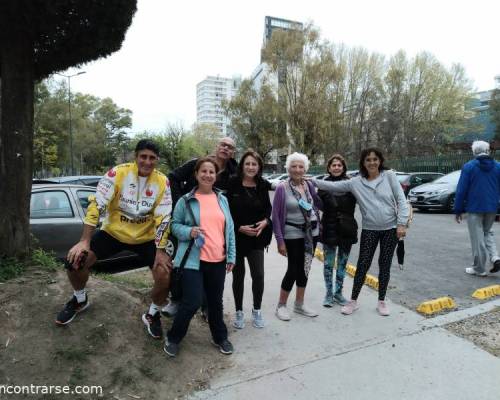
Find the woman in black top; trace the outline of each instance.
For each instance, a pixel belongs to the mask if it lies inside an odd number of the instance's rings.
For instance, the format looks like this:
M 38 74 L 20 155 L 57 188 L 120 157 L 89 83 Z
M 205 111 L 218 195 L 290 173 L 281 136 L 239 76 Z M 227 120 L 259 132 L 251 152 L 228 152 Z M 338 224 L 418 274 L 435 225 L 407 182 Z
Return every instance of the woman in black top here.
M 236 317 L 233 323 L 234 327 L 241 329 L 245 326 L 243 308 L 242 309 L 245 272 L 245 257 L 247 258 L 252 278 L 253 306 L 252 314 L 254 327 L 263 328 L 265 324 L 261 312 L 261 304 L 264 287 L 264 248 L 268 246 L 271 240 L 272 232 L 270 217 L 272 208 L 269 196 L 270 183 L 262 177 L 263 161 L 259 154 L 249 149 L 243 155 L 238 166 L 238 175 L 230 179 L 226 195 L 229 201 L 230 208 L 234 223 L 236 236 L 236 264 L 233 270 L 233 282 L 232 287 L 235 300 Z
M 344 306 L 347 302 L 342 293 L 343 284 L 345 276 L 346 266 L 351 248 L 352 244 L 357 243 L 357 225 L 354 215 L 356 200 L 351 193 L 346 193 L 338 196 L 334 196 L 330 193 L 319 189 L 318 194 L 323 202 L 324 209 L 323 210 L 321 240 L 323 244 L 324 264 L 324 278 L 326 290 L 325 298 L 323 304 L 326 307 L 332 307 L 334 302 Z M 346 175 L 347 166 L 344 159 L 340 154 L 335 154 L 327 161 L 327 171 L 330 175 L 324 180 L 335 181 L 349 179 Z M 337 258 L 337 269 L 335 283 L 335 290 L 333 290 L 333 267 L 335 263 L 335 258 Z

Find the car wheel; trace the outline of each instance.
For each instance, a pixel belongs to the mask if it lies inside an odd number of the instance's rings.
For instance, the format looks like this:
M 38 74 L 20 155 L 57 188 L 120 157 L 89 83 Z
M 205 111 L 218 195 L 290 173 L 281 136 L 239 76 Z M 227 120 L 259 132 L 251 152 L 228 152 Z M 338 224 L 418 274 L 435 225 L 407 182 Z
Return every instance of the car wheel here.
M 454 205 L 455 201 L 455 194 L 451 194 L 453 195 L 450 195 L 447 201 L 447 211 L 451 213 L 453 212 Z

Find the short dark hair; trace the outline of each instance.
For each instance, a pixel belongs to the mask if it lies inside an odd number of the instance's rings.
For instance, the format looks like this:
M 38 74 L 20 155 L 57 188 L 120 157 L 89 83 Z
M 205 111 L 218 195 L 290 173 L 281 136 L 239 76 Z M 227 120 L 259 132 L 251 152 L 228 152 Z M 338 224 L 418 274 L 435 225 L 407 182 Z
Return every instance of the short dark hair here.
M 159 157 L 160 153 L 160 151 L 159 147 L 156 143 L 149 139 L 142 139 L 136 144 L 135 151 L 136 156 L 138 152 L 142 150 L 149 150 L 153 152 Z
M 385 159 L 382 152 L 382 151 L 374 147 L 373 147 L 362 150 L 360 156 L 359 164 L 359 168 L 360 174 L 365 178 L 369 177 L 368 176 L 368 172 L 365 166 L 364 167 L 364 162 L 367 156 L 371 153 L 375 153 L 375 154 L 380 161 L 379 170 L 379 171 L 386 170 L 389 168 L 384 165 Z
M 216 173 L 220 172 L 219 171 L 219 167 L 215 160 L 215 157 L 211 156 L 205 156 L 207 157 L 202 157 L 198 159 L 195 165 L 194 170 L 194 174 L 196 174 L 199 170 L 200 169 L 202 164 L 206 162 L 212 163 L 214 165 Z
M 330 173 L 329 169 L 334 160 L 340 161 L 343 167 L 343 171 L 341 175 L 342 178 L 346 177 L 347 167 L 346 161 L 345 160 L 343 156 L 339 154 L 333 154 L 328 160 L 326 170 L 329 175 Z
M 263 166 L 263 162 L 262 158 L 257 152 L 252 149 L 248 149 L 242 156 L 238 165 L 237 171 L 240 178 L 243 178 L 243 168 L 245 160 L 248 156 L 251 156 L 256 159 L 257 162 L 259 167 L 259 170 L 256 176 L 257 179 L 261 178 L 262 174 Z

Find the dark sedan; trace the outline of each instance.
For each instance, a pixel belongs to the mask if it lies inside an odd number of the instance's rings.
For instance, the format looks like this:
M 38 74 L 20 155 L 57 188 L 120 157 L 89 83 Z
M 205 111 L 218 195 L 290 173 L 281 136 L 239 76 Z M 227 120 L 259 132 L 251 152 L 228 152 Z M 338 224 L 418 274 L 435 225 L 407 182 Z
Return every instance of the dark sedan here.
M 439 209 L 451 212 L 453 209 L 456 190 L 461 172 L 462 171 L 458 170 L 441 177 L 431 183 L 420 185 L 409 191 L 408 199 L 413 207 L 419 209 Z
M 429 183 L 439 178 L 444 176 L 444 174 L 435 172 L 412 172 L 408 173 L 397 173 L 397 177 L 403 189 L 406 196 L 408 196 L 410 190 L 416 187 L 424 184 Z

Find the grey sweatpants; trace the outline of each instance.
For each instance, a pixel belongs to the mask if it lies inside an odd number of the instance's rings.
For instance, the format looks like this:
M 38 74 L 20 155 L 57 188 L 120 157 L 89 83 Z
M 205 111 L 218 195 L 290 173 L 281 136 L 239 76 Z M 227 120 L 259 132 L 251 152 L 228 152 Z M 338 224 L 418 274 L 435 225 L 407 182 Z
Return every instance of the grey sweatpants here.
M 485 272 L 490 263 L 496 259 L 498 259 L 498 255 L 494 238 L 492 227 L 496 214 L 494 213 L 467 213 L 467 224 L 471 243 L 474 269 L 479 273 Z

